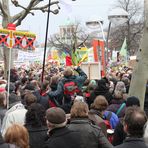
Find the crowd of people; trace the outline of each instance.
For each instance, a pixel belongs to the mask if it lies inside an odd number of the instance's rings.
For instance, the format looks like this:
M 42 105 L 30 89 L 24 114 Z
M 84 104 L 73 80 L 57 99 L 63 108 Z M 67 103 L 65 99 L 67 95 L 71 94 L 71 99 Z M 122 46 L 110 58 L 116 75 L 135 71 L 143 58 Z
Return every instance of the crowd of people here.
M 111 71 L 104 77 L 98 80 L 95 79 L 91 80 L 88 79 L 86 74 L 81 68 L 76 66 L 70 67 L 61 67 L 53 65 L 46 66 L 44 80 L 41 82 L 42 73 L 41 68 L 38 64 L 27 69 L 23 68 L 11 69 L 10 74 L 10 79 L 9 88 L 7 82 L 4 78 L 4 74 L 2 70 L 0 70 L 0 130 L 1 128 L 0 137 L 0 148 L 76 148 L 74 147 L 81 148 L 128 148 L 132 147 L 139 148 L 148 148 L 148 121 L 147 123 L 148 108 L 147 99 L 148 91 L 146 91 L 145 100 L 145 105 L 143 111 L 140 107 L 140 98 L 133 96 L 128 96 L 129 87 L 132 74 L 132 70 L 126 67 L 121 71 Z

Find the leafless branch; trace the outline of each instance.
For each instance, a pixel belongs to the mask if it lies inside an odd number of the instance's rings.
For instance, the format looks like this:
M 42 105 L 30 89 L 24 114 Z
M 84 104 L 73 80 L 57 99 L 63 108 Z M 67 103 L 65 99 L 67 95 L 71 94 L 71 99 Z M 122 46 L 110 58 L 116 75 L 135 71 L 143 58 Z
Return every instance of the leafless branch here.
M 64 31 L 62 35 L 61 34 L 61 38 L 60 35 L 56 35 L 56 36 L 50 38 L 49 41 L 50 46 L 55 47 L 56 49 L 58 48 L 60 52 L 61 52 L 65 51 L 63 52 L 69 53 L 69 55 L 73 55 L 71 54 L 74 53 L 77 48 L 84 45 L 84 43 L 88 40 L 89 36 L 86 34 L 85 33 L 78 24 L 72 24 L 74 25 L 70 25 L 69 24 L 68 29 L 66 29 L 66 32 L 63 30 Z M 67 30 L 69 29 L 70 27 L 70 29 L 68 32 Z
M 11 0 L 12 4 L 14 4 L 15 7 L 19 7 L 27 11 L 28 11 L 27 8 L 26 8 L 18 3 L 19 2 L 15 0 Z M 28 13 L 32 13 L 30 14 L 34 15 L 34 12 L 33 14 L 30 10 Z
M 35 7 L 41 2 L 37 0 L 31 0 L 29 4 L 25 9 L 25 7 L 20 5 L 18 2 L 19 1 L 13 0 L 15 1 L 11 0 L 13 4 L 17 7 L 20 7 L 24 9 L 24 10 L 12 17 L 12 22 L 16 22 L 16 26 L 20 25 L 24 18 L 30 13 L 33 15 L 34 15 L 34 13 L 30 11 L 35 10 L 42 10 L 40 11 L 45 12 L 47 11 L 46 8 L 48 8 L 49 4 L 44 5 L 46 6 L 39 7 Z M 60 3 L 58 2 L 60 1 L 53 1 L 55 2 L 51 2 L 50 5 L 50 6 L 56 4 Z M 53 11 L 50 11 L 54 14 L 57 14 L 59 12 L 57 9 Z
M 49 6 L 49 4 L 46 4 L 46 5 L 39 7 L 32 7 L 31 10 L 42 10 L 40 11 L 46 10 Z M 53 1 L 55 2 L 51 2 L 50 5 L 51 6 L 55 4 L 58 5 L 59 1 Z
M 7 16 L 7 14 L 3 7 L 1 2 L 0 1 L 0 6 L 1 14 L 0 15 L 5 16 Z
M 31 0 L 29 4 L 25 9 L 26 10 L 24 10 L 17 15 L 16 14 L 13 18 L 12 16 L 12 22 L 17 21 L 16 24 L 16 26 L 20 25 L 22 21 L 29 13 L 31 9 L 34 4 L 34 2 L 37 0 Z M 17 3 L 16 5 L 18 5 Z M 16 20 L 16 18 L 17 18 L 17 19 Z

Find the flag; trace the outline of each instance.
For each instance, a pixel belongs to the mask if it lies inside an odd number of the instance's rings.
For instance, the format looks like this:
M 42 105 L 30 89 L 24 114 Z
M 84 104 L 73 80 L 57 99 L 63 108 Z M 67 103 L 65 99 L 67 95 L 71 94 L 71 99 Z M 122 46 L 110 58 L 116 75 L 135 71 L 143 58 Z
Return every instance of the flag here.
M 68 3 L 63 0 L 59 0 L 59 1 L 62 6 L 64 11 L 68 14 L 72 12 L 72 6 Z
M 88 53 L 85 53 L 87 54 L 83 55 L 82 59 L 79 61 L 78 66 L 82 64 L 81 63 L 88 60 Z
M 79 62 L 78 55 L 76 51 L 74 51 L 76 52 L 72 51 L 72 57 L 71 55 L 72 63 L 74 66 L 77 66 Z
M 122 62 L 123 60 L 127 65 L 127 45 L 126 38 L 125 38 L 121 48 L 120 50 L 120 54 L 119 52 Z
M 120 56 L 127 57 L 127 47 L 126 38 L 125 38 L 120 51 Z
M 66 56 L 65 60 L 66 58 L 66 66 L 72 66 L 73 64 L 72 65 L 72 60 L 70 56 Z
M 62 52 L 61 57 L 62 58 L 66 59 L 64 58 L 67 56 L 65 52 Z

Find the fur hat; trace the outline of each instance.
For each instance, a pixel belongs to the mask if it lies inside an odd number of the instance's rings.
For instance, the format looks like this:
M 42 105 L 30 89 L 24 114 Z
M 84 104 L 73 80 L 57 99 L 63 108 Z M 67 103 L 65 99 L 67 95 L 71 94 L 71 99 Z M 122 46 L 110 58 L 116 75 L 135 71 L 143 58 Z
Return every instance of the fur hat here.
M 58 107 L 51 107 L 53 108 L 49 108 L 46 112 L 46 117 L 48 121 L 49 122 L 53 124 L 61 124 L 65 122 L 66 122 L 66 115 L 63 109 L 62 109 Z
M 121 91 L 122 93 L 126 93 L 126 88 L 124 82 L 120 81 L 118 81 L 115 88 L 115 91 Z

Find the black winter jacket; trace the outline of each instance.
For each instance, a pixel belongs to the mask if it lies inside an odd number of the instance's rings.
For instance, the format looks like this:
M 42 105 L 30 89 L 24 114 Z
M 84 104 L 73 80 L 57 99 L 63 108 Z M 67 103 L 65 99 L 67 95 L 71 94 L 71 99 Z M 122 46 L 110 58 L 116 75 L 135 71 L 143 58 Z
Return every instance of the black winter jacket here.
M 123 122 L 122 120 L 123 120 L 122 118 L 119 123 L 117 125 L 114 131 L 113 140 L 112 144 L 115 146 L 122 144 L 126 137 L 126 133 L 124 132 L 123 125 L 122 121 Z
M 62 127 L 64 128 L 58 128 L 54 129 L 49 132 L 49 136 L 50 136 L 47 142 L 45 143 L 44 148 L 81 148 L 80 145 L 80 141 L 79 136 L 80 138 L 80 134 L 79 132 L 75 132 L 70 130 L 66 127 Z
M 35 127 L 37 128 L 33 127 L 26 127 L 29 133 L 29 140 L 30 148 L 43 148 L 43 146 L 45 142 L 48 138 L 47 133 L 48 130 L 46 126 L 42 126 L 44 127 Z
M 148 148 L 144 142 L 145 141 L 141 138 L 133 138 L 131 137 L 129 138 L 130 137 L 126 138 L 124 142 L 123 143 L 123 144 L 116 146 L 114 147 L 117 148 Z

